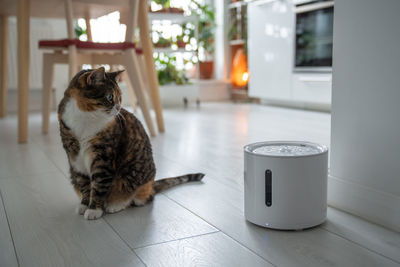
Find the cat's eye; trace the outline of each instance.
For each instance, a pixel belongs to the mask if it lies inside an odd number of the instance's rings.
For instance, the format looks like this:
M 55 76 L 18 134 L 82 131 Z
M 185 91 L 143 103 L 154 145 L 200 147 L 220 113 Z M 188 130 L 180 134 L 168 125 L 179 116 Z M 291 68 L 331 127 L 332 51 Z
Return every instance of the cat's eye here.
M 107 94 L 106 97 L 107 100 L 111 102 L 113 99 L 113 95 L 111 94 Z

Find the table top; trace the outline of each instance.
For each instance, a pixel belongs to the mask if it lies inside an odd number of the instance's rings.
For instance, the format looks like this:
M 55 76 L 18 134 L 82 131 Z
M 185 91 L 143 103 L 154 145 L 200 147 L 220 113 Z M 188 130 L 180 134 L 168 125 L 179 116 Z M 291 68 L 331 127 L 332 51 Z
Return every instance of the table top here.
M 126 10 L 129 6 L 129 0 L 72 0 L 74 17 L 79 18 L 83 18 L 87 15 L 91 18 L 96 18 L 110 13 L 116 11 L 120 11 Z M 54 18 L 65 18 L 64 0 L 30 0 L 30 13 L 31 17 Z M 12 16 L 16 15 L 17 11 L 17 0 L 0 0 L 0 14 Z

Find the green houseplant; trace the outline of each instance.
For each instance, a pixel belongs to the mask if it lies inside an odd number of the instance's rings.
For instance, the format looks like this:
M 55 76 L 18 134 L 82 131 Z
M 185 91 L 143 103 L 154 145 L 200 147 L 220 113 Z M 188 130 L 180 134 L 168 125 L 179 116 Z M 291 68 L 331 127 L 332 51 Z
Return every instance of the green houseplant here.
M 86 29 L 84 29 L 80 26 L 79 25 L 76 21 L 74 25 L 74 30 L 76 38 L 80 39 L 78 38 L 81 36 L 87 34 Z
M 184 11 L 184 10 L 180 8 L 172 7 L 170 5 L 170 0 L 151 0 L 154 2 L 162 6 L 162 9 L 155 12 L 164 13 L 183 13 Z
M 185 48 L 186 44 L 186 42 L 184 40 L 184 35 L 179 35 L 177 36 L 176 37 L 176 44 L 178 48 Z
M 155 3 L 160 5 L 164 8 L 169 8 L 170 4 L 170 0 L 153 0 Z
M 157 34 L 158 36 L 158 41 L 155 43 L 154 44 L 155 47 L 160 48 L 166 48 L 170 47 L 172 43 L 171 40 L 172 39 L 168 39 L 164 38 L 160 32 L 155 32 L 152 34 Z
M 169 84 L 173 82 L 174 82 L 178 85 L 187 84 L 189 81 L 184 70 L 177 70 L 176 65 L 176 57 L 174 56 L 170 56 L 163 54 L 162 57 L 159 53 L 155 59 L 155 61 L 157 72 L 159 83 L 161 85 Z
M 186 44 L 190 43 L 191 38 L 195 38 L 195 24 L 186 22 L 182 24 L 181 23 L 182 33 L 183 34 L 176 36 L 176 40 L 175 42 L 179 49 L 180 48 L 185 48 Z
M 198 41 L 199 47 L 202 48 L 203 54 L 203 59 L 199 62 L 200 76 L 201 79 L 210 79 L 213 73 L 213 69 L 214 61 L 213 63 L 214 45 L 214 36 L 216 24 L 215 23 L 215 12 L 212 6 L 205 4 L 199 4 L 196 0 L 192 0 L 196 7 L 196 9 L 194 10 L 198 17 L 198 33 L 199 31 Z

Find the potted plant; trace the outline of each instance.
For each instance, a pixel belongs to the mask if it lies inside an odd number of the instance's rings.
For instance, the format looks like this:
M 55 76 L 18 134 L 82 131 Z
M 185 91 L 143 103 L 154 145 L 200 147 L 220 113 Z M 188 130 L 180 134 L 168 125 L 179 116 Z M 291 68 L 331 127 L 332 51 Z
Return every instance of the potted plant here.
M 162 9 L 155 11 L 153 11 L 159 13 L 163 13 L 167 12 L 168 7 L 169 9 L 170 4 L 170 0 L 153 0 L 153 2 L 157 4 L 162 6 Z
M 176 36 L 176 44 L 178 47 L 179 48 L 185 48 L 186 44 L 186 42 L 184 40 L 184 36 L 183 34 L 181 35 Z
M 170 40 L 163 37 L 160 37 L 158 41 L 155 45 L 156 47 L 161 48 L 167 48 L 171 46 L 171 42 Z
M 237 27 L 237 20 L 236 16 L 233 20 L 228 32 L 228 36 L 229 40 L 236 40 L 240 39 L 240 35 Z
M 153 33 L 158 35 L 158 41 L 155 43 L 154 44 L 155 47 L 160 48 L 167 48 L 171 46 L 171 40 L 169 39 L 164 38 L 160 32 L 155 32 Z
M 170 6 L 167 10 L 168 13 L 174 13 L 183 14 L 184 12 L 185 11 L 181 8 L 171 7 Z
M 158 4 L 162 6 L 162 9 L 156 11 L 154 12 L 161 13 L 184 13 L 184 10 L 180 8 L 172 7 L 170 7 L 170 0 L 152 0 L 157 4 Z
M 79 38 L 83 35 L 86 35 L 87 34 L 86 29 L 84 29 L 76 22 L 75 21 L 74 29 L 76 38 L 80 39 Z
M 155 59 L 155 61 L 159 83 L 161 85 L 163 85 L 168 84 L 174 82 L 178 85 L 180 85 L 187 84 L 189 81 L 184 70 L 178 70 L 176 67 L 176 57 L 163 54 L 164 55 L 158 55 Z
M 201 79 L 211 79 L 213 72 L 214 60 L 213 62 L 214 44 L 215 18 L 215 14 L 214 10 L 210 5 L 206 4 L 199 4 L 197 1 L 193 0 L 192 1 L 198 9 L 195 10 L 198 17 L 198 30 L 199 34 L 198 41 L 199 47 L 201 47 L 204 53 L 203 58 L 199 63 L 199 71 Z
M 186 46 L 186 44 L 190 43 L 190 40 L 195 37 L 195 26 L 194 24 L 189 22 L 186 22 L 182 24 L 181 23 L 182 33 L 183 34 L 176 36 L 176 43 L 179 49 L 180 48 L 185 48 Z

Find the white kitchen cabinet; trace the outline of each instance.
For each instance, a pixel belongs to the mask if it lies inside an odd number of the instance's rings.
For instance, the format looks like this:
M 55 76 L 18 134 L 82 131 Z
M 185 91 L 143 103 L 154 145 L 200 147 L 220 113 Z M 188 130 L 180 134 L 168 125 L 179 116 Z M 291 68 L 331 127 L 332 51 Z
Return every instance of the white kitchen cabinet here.
M 248 54 L 250 78 L 249 87 L 249 96 L 260 98 L 267 103 L 290 105 L 301 107 L 320 108 L 326 110 L 330 108 L 331 100 L 332 76 L 332 72 L 302 71 L 294 72 L 295 28 L 295 20 L 294 5 L 292 0 L 284 1 L 272 1 L 256 0 L 248 4 Z
M 297 73 L 292 73 L 292 101 L 299 101 L 307 103 L 327 104 L 331 103 L 332 73 Z
M 293 60 L 294 17 L 292 1 L 256 1 L 248 3 L 248 53 L 250 78 L 249 89 L 249 95 L 254 97 L 283 100 L 290 98 L 291 96 Z

